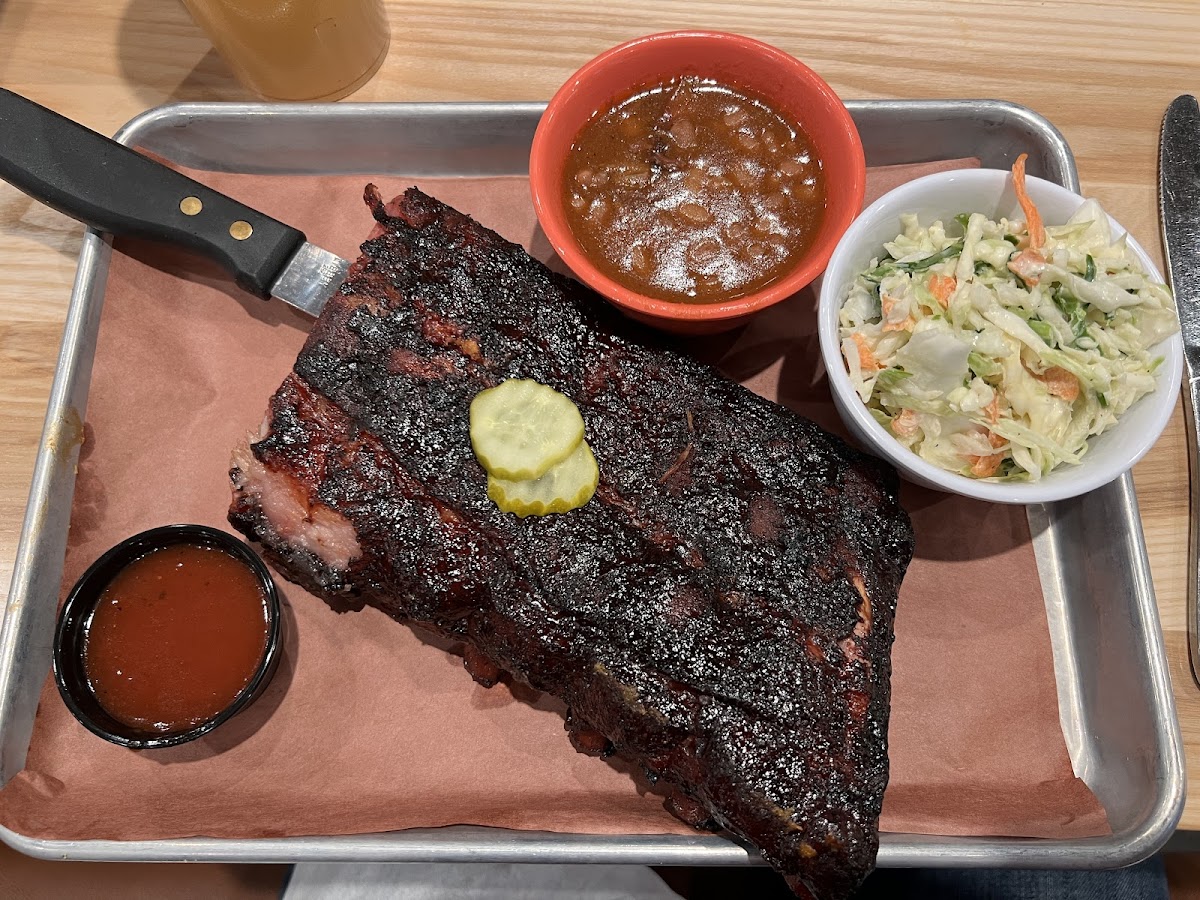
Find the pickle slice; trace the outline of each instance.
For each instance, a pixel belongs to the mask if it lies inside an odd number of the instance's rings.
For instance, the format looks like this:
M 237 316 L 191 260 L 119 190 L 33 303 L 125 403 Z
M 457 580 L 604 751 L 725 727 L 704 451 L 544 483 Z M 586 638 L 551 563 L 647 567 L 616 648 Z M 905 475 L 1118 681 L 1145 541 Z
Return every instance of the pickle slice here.
M 541 383 L 527 379 L 512 379 L 480 392 L 470 405 L 469 428 L 471 441 L 476 456 L 491 476 L 514 481 L 539 478 L 575 451 L 583 440 L 584 423 L 580 412 L 568 397 Z
M 514 513 L 520 517 L 566 512 L 584 506 L 591 498 L 597 489 L 599 472 L 595 458 L 588 444 L 584 440 L 566 459 L 553 466 L 539 478 L 526 480 L 510 480 L 488 475 L 488 496 L 502 511 Z

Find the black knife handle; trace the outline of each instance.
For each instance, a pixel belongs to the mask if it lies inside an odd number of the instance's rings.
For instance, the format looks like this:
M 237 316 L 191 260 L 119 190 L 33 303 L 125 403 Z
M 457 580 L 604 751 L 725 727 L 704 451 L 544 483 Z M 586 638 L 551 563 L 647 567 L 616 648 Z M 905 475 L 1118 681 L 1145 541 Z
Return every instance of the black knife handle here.
M 10 91 L 0 88 L 0 177 L 37 200 L 98 230 L 183 245 L 204 255 L 231 271 L 241 287 L 265 299 L 275 278 L 305 238 L 303 233 L 244 205 L 79 124 Z

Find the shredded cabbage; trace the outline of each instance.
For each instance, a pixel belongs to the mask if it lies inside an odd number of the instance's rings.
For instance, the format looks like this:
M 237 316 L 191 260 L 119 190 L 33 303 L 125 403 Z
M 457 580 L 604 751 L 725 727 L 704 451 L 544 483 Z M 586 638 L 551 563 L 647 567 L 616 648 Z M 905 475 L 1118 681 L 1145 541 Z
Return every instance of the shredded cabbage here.
M 1148 278 L 1122 238 L 1113 241 L 1106 212 L 1090 199 L 1063 225 L 1046 227 L 1044 244 L 1032 248 L 1026 223 L 971 214 L 922 227 L 912 213 L 901 216 L 901 232 L 853 283 L 840 311 L 840 342 L 852 382 L 874 417 L 909 449 L 930 463 L 962 475 L 994 481 L 1035 481 L 1060 464 L 1078 464 L 1088 449 L 1088 439 L 1110 428 L 1140 398 L 1155 389 L 1154 373 L 1160 362 L 1150 349 L 1179 329 L 1170 290 Z

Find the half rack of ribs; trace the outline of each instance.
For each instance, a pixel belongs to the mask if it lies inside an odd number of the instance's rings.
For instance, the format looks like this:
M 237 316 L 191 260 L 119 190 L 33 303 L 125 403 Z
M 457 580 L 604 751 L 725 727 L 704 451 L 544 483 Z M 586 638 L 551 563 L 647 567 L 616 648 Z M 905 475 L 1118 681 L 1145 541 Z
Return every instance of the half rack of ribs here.
M 465 665 L 476 679 L 490 686 L 503 671 L 566 702 L 571 740 L 582 753 L 621 754 L 669 791 L 668 808 L 694 826 L 721 826 L 755 845 L 801 897 L 845 898 L 872 868 L 878 845 L 877 822 L 888 774 L 886 743 L 893 616 L 898 590 L 912 551 L 911 524 L 898 502 L 896 473 L 797 415 L 748 391 L 613 313 L 602 300 L 467 217 L 413 188 L 385 207 L 373 185 L 365 195 L 379 223 L 341 291 L 327 305 L 287 379 L 272 399 L 259 437 L 233 454 L 231 523 L 259 543 L 279 572 L 340 608 L 367 604 L 465 643 Z M 516 377 L 536 379 L 572 397 L 583 414 L 602 477 L 593 501 L 572 513 L 519 519 L 494 507 L 468 439 L 468 406 L 479 390 Z

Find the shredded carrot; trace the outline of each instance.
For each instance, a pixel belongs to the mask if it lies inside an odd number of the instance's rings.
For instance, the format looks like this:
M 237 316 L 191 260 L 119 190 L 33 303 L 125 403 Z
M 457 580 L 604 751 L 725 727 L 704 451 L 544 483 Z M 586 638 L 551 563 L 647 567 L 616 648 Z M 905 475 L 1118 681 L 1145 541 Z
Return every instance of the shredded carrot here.
M 949 299 L 953 293 L 957 286 L 956 278 L 952 276 L 946 276 L 935 274 L 930 277 L 928 284 L 929 291 L 943 308 L 947 308 Z
M 1006 452 L 983 456 L 968 456 L 972 463 L 970 472 L 977 477 L 989 477 L 995 475 L 1006 456 Z M 1006 439 L 989 430 L 988 435 L 989 443 L 994 447 L 999 447 L 1005 445 Z
M 1025 284 L 1031 287 L 1037 285 L 1040 280 L 1040 275 L 1046 266 L 1046 262 L 1039 252 L 1027 249 L 1021 252 L 1008 261 L 1007 265 L 1008 269 L 1018 275 Z
M 884 332 L 893 331 L 910 331 L 915 327 L 916 321 L 910 313 L 903 321 L 896 323 L 888 320 L 892 310 L 897 300 L 885 294 L 881 296 L 881 307 L 883 319 L 883 325 L 882 329 Z
M 1055 366 L 1048 369 L 1041 375 L 1035 375 L 1046 387 L 1048 392 L 1053 396 L 1059 397 L 1069 402 L 1073 402 L 1078 398 L 1080 391 L 1080 384 L 1078 378 L 1072 373 L 1060 367 Z
M 851 335 L 858 348 L 859 362 L 861 368 L 865 371 L 878 371 L 884 368 L 880 362 L 875 357 L 864 336 L 857 332 Z
M 984 407 L 984 411 L 990 423 L 994 424 L 999 421 L 1000 413 L 999 402 L 1000 398 L 997 392 L 990 403 Z
M 918 427 L 915 410 L 904 408 L 892 421 L 892 429 L 895 434 L 899 436 L 909 437 L 917 435 Z
M 1026 191 L 1025 178 L 1025 166 L 1028 154 L 1022 153 L 1018 157 L 1012 168 L 1014 191 L 1026 218 L 1030 248 L 1035 251 L 1040 251 L 1045 241 L 1045 232 L 1043 222 L 1039 212 Z
M 972 456 L 971 473 L 977 477 L 989 477 L 995 475 L 1003 461 L 1006 454 L 995 454 L 987 456 Z

